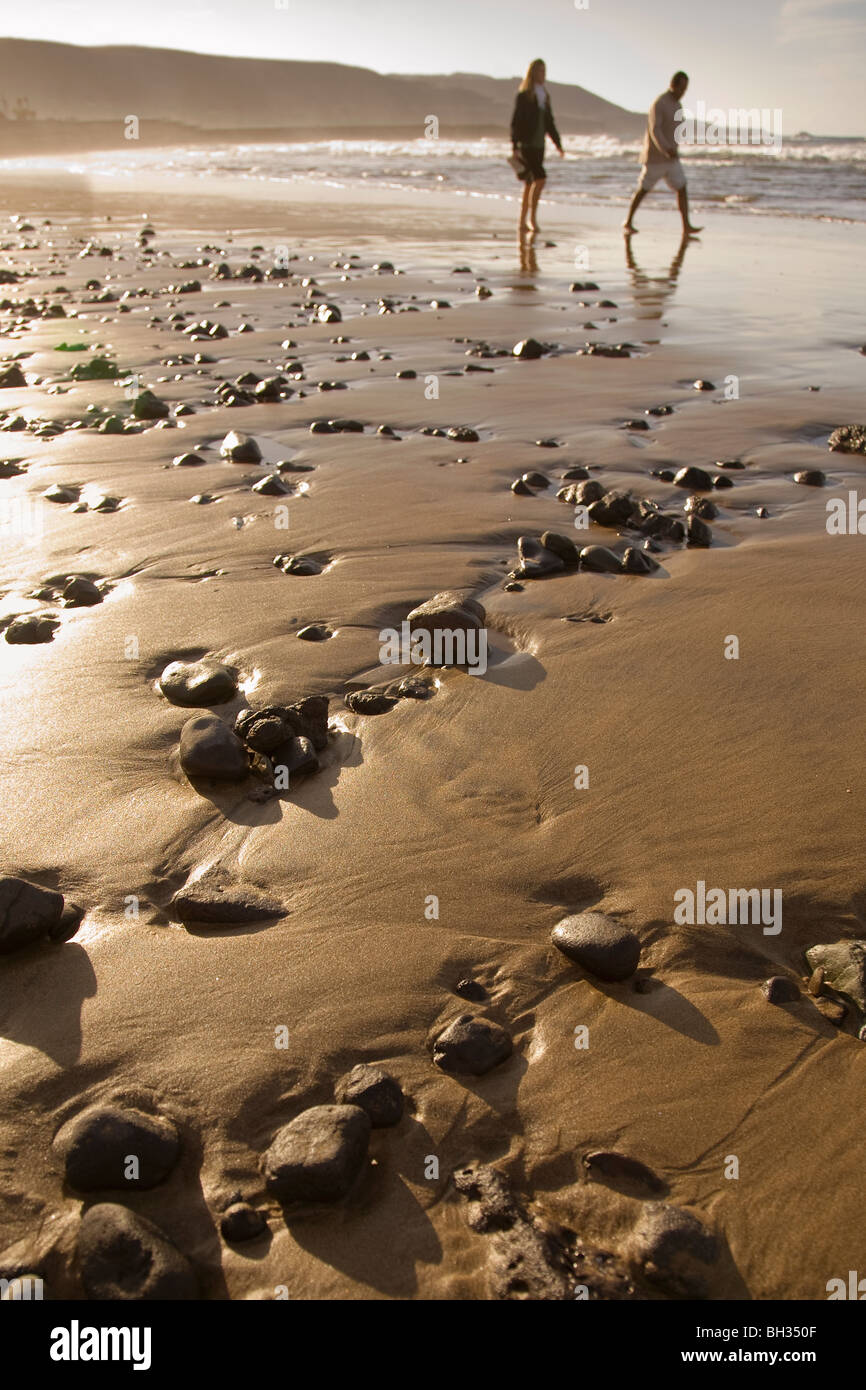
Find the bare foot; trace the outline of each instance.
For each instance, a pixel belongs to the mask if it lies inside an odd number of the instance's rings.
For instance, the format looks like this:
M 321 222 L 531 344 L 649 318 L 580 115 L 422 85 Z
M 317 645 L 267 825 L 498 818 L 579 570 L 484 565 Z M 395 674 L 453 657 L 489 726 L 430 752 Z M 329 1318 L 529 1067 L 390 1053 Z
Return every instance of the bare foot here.
M 691 225 L 684 226 L 684 234 L 688 236 L 695 236 L 703 231 L 703 227 L 695 227 Z
M 622 225 L 624 235 L 629 236 L 629 235 L 638 234 L 639 229 L 636 228 L 628 222 L 624 222 Z

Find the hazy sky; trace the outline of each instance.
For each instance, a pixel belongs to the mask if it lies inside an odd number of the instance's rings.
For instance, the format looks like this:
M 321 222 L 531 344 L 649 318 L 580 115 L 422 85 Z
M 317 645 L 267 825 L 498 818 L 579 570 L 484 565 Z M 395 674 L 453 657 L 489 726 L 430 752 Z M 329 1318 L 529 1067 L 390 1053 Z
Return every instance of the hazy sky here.
M 708 106 L 781 108 L 785 133 L 804 128 L 818 133 L 866 135 L 866 0 L 175 0 L 150 0 L 138 5 L 115 0 L 34 0 L 14 13 L 8 4 L 2 22 L 4 35 L 93 44 L 132 44 L 259 57 L 328 60 L 393 72 L 477 71 L 500 77 L 521 73 L 534 55 L 546 57 L 550 79 L 580 84 L 630 109 L 644 109 L 665 85 L 674 68 L 685 68 L 692 78 L 686 106 L 702 99 Z

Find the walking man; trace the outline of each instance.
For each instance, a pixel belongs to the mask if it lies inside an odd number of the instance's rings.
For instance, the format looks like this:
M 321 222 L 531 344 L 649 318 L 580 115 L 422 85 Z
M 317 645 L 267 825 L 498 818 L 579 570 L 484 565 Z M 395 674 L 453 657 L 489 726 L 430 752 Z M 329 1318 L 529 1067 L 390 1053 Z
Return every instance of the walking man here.
M 650 108 L 641 159 L 642 163 L 641 178 L 632 199 L 623 228 L 627 237 L 639 230 L 633 226 L 634 214 L 648 192 L 663 178 L 671 189 L 676 192 L 679 210 L 682 218 L 684 236 L 695 236 L 703 229 L 690 224 L 685 171 L 680 161 L 676 136 L 677 120 L 680 115 L 680 102 L 688 86 L 688 75 L 678 70 L 671 79 L 669 89 L 655 100 Z

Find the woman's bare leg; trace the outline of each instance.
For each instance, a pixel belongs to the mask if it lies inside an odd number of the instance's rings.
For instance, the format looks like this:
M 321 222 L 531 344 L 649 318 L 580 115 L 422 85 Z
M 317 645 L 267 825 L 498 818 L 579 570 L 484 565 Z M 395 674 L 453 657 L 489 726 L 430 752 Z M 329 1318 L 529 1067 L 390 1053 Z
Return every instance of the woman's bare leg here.
M 530 208 L 529 227 L 531 231 L 536 232 L 539 230 L 537 219 L 537 208 L 541 193 L 545 185 L 545 179 L 540 179 L 534 181 L 530 186 L 531 195 L 530 200 Z
M 532 185 L 527 181 L 524 183 L 521 209 L 519 227 L 521 231 L 526 227 L 528 218 L 530 202 L 530 194 Z

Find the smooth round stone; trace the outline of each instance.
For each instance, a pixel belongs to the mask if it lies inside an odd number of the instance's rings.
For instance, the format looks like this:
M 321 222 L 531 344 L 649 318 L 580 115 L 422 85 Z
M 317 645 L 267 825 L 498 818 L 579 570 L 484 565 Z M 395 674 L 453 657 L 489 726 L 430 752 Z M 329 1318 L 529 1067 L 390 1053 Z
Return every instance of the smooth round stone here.
M 623 554 L 622 563 L 623 571 L 630 574 L 648 574 L 658 567 L 656 562 L 646 553 L 633 547 L 628 547 Z
M 688 545 L 692 547 L 709 548 L 712 542 L 712 530 L 698 515 L 693 514 L 688 517 L 686 529 Z
M 520 577 L 533 578 L 561 571 L 564 567 L 564 561 L 560 555 L 547 547 L 538 539 L 522 535 L 518 540 L 519 567 L 518 572 Z
M 348 708 L 355 713 L 367 716 L 384 714 L 390 711 L 398 703 L 397 699 L 380 692 L 366 690 L 362 691 L 351 692 L 345 696 L 345 702 Z
M 229 459 L 233 462 L 256 463 L 261 461 L 261 451 L 256 441 L 249 436 L 231 430 L 225 437 L 220 449 L 221 456 Z
M 533 490 L 527 485 L 523 478 L 519 478 L 511 484 L 511 490 L 513 494 L 521 496 L 534 496 Z
M 335 1090 L 336 1099 L 343 1104 L 357 1105 L 367 1113 L 374 1128 L 390 1127 L 397 1124 L 403 1116 L 404 1098 L 400 1087 L 393 1077 L 374 1065 L 358 1064 L 338 1084 Z
M 60 924 L 64 910 L 64 898 L 61 893 L 13 876 L 0 878 L 0 954 L 7 954 L 52 936 Z
M 265 1156 L 264 1169 L 267 1188 L 281 1201 L 336 1201 L 346 1195 L 364 1165 L 371 1127 L 370 1117 L 364 1109 L 354 1104 L 312 1106 L 278 1131 Z
M 510 1036 L 497 1022 L 478 1016 L 464 1014 L 451 1023 L 439 1036 L 434 1044 L 433 1061 L 439 1068 L 450 1072 L 477 1075 L 482 1075 L 510 1057 L 514 1047 Z
M 197 1299 L 199 1294 L 198 1280 L 189 1262 L 159 1228 L 143 1217 L 118 1204 L 100 1203 L 88 1209 L 82 1219 L 77 1238 L 77 1262 L 83 1287 L 88 1299 L 100 1300 L 135 1301 Z
M 587 468 L 581 465 L 576 465 L 563 471 L 560 477 L 565 481 L 579 481 L 588 480 L 590 476 Z
M 202 707 L 224 703 L 234 698 L 237 693 L 237 679 L 235 673 L 228 667 L 218 662 L 204 660 L 190 663 L 178 661 L 169 664 L 163 671 L 158 683 L 162 694 L 174 705 L 192 707 Z
M 66 583 L 62 592 L 62 598 L 64 606 L 69 608 L 94 606 L 101 603 L 103 599 L 102 593 L 92 581 L 83 577 L 72 577 Z
M 202 456 L 194 452 L 186 452 L 175 457 L 172 462 L 172 467 L 187 467 L 204 465 L 205 461 Z
M 283 562 L 280 567 L 284 574 L 305 577 L 315 576 L 322 572 L 322 566 L 310 557 L 302 556 L 287 556 L 282 558 Z
M 522 481 L 532 488 L 543 489 L 549 487 L 550 483 L 549 479 L 544 475 L 536 471 L 531 471 L 522 475 Z
M 597 545 L 591 545 L 583 548 L 580 552 L 580 564 L 582 569 L 597 572 L 620 573 L 622 568 L 620 558 L 612 551 L 605 547 Z
M 189 778 L 198 777 L 229 781 L 241 781 L 248 775 L 249 766 L 246 752 L 242 743 L 232 730 L 215 715 L 201 715 L 189 719 L 182 728 L 180 738 L 180 766 Z
M 794 474 L 794 482 L 801 485 L 819 487 L 824 486 L 826 479 L 825 475 L 821 470 L 815 469 L 802 470 Z
M 272 495 L 284 495 L 291 491 L 277 474 L 269 474 L 257 481 L 252 487 L 251 491 L 258 494 L 271 496 Z
M 69 486 L 54 483 L 41 494 L 47 500 L 62 505 L 70 504 L 77 501 L 81 490 L 76 486 Z
M 221 1218 L 220 1229 L 223 1237 L 229 1244 L 240 1244 L 258 1238 L 268 1229 L 266 1220 L 263 1214 L 246 1202 L 237 1202 L 228 1207 Z
M 608 981 L 621 981 L 632 975 L 638 966 L 640 954 L 640 942 L 636 935 L 612 919 L 600 913 L 590 912 L 565 917 L 552 931 L 552 942 L 565 956 L 600 979 Z
M 514 345 L 512 351 L 512 355 L 516 358 L 523 360 L 534 360 L 544 356 L 544 349 L 540 343 L 532 337 L 521 341 Z
M 163 401 L 158 398 L 149 390 L 143 390 L 133 399 L 132 414 L 136 420 L 158 420 L 167 418 L 169 414 L 169 406 Z
M 482 1002 L 487 996 L 487 992 L 483 985 L 478 981 L 468 977 L 463 977 L 454 985 L 454 992 L 463 998 L 473 1002 Z
M 705 470 L 695 466 L 691 465 L 679 469 L 674 475 L 673 481 L 676 485 L 698 491 L 712 491 L 713 483 L 711 475 Z
M 705 521 L 710 521 L 718 518 L 718 507 L 709 499 L 692 495 L 686 501 L 684 505 L 684 511 L 698 516 Z
M 590 478 L 580 483 L 574 491 L 574 500 L 576 504 L 587 506 L 602 499 L 605 494 L 605 489 L 599 480 Z
M 716 389 L 713 383 L 704 379 L 698 379 L 693 382 L 694 389 L 702 391 L 711 391 Z
M 800 991 L 795 982 L 784 976 L 777 975 L 767 979 L 761 987 L 763 995 L 769 1003 L 777 1005 L 796 1001 L 800 996 Z
M 297 734 L 275 749 L 271 755 L 275 770 L 284 770 L 290 777 L 307 775 L 318 770 L 319 762 L 316 751 L 310 739 Z
M 90 1106 L 62 1125 L 53 1142 L 53 1150 L 63 1163 L 67 1183 L 77 1191 L 86 1192 L 103 1189 L 150 1189 L 161 1183 L 176 1164 L 180 1150 L 180 1140 L 174 1125 L 164 1118 L 147 1114 L 137 1109 L 108 1104 Z M 130 1156 L 138 1160 L 139 1178 L 126 1176 Z
M 57 620 L 44 615 L 35 615 L 29 614 L 16 617 L 10 622 L 5 631 L 5 639 L 7 643 L 32 645 L 46 643 L 52 641 L 55 629 L 58 625 Z
M 641 1206 L 636 1224 L 628 1241 L 628 1252 L 631 1260 L 649 1280 L 678 1297 L 706 1297 L 706 1281 L 720 1253 L 718 1238 L 693 1213 L 661 1202 L 646 1202 Z
M 328 628 L 320 624 L 310 624 L 298 629 L 295 635 L 300 640 L 316 642 L 326 640 L 333 635 Z
M 543 547 L 558 556 L 566 566 L 578 567 L 580 555 L 579 550 L 569 538 L 553 531 L 547 531 L 542 534 L 541 543 Z

